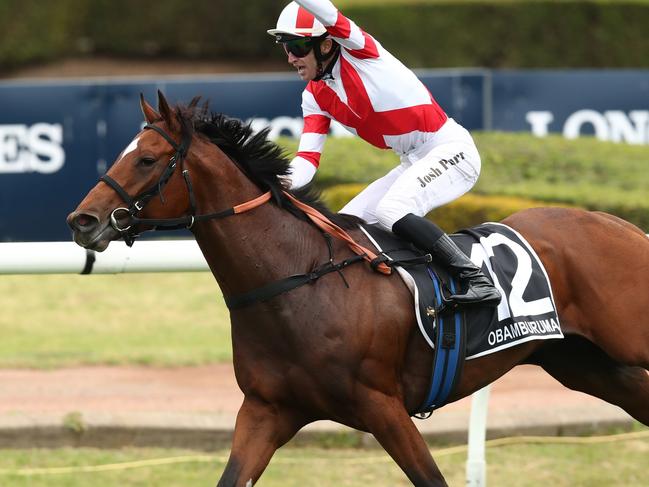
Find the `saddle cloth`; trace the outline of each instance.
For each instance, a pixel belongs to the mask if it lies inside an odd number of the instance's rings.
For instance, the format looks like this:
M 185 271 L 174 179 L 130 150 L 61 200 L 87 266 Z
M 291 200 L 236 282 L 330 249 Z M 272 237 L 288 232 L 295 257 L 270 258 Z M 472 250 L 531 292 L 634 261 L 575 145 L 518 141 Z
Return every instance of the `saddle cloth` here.
M 503 224 L 489 222 L 451 235 L 452 239 L 493 282 L 504 297 L 498 307 L 466 307 L 450 312 L 439 313 L 442 303 L 441 293 L 447 295 L 461 291 L 443 268 L 433 263 L 416 265 L 394 266 L 413 295 L 415 313 L 420 331 L 435 354 L 433 376 L 428 396 L 420 411 L 429 411 L 442 406 L 459 380 L 463 361 L 487 355 L 531 340 L 563 338 L 549 280 L 542 263 L 530 245 L 518 232 Z M 363 225 L 362 229 L 380 253 L 395 261 L 402 261 L 424 255 L 417 248 L 375 225 Z

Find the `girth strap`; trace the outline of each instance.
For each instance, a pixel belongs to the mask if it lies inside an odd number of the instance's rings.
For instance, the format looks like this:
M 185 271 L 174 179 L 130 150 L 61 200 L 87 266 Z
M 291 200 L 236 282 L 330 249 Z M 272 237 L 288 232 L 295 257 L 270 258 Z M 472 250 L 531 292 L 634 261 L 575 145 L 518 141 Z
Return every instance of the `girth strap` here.
M 440 408 L 445 404 L 461 378 L 466 350 L 465 341 L 466 337 L 464 311 L 460 310 L 450 310 L 450 312 L 437 312 L 435 332 L 435 346 L 432 375 L 428 393 L 424 402 L 419 408 L 417 417 L 424 419 L 434 410 Z M 438 277 L 428 268 L 428 272 L 435 286 L 436 306 L 443 307 L 441 284 Z M 451 278 L 449 281 L 451 292 L 456 293 L 456 282 Z
M 309 273 L 293 275 L 278 281 L 275 281 L 246 293 L 230 297 L 224 297 L 224 301 L 230 310 L 241 308 L 259 301 L 265 301 L 280 294 L 313 282 L 325 275 L 332 272 L 341 270 L 351 264 L 362 261 L 365 257 L 358 255 L 337 263 L 329 262 Z

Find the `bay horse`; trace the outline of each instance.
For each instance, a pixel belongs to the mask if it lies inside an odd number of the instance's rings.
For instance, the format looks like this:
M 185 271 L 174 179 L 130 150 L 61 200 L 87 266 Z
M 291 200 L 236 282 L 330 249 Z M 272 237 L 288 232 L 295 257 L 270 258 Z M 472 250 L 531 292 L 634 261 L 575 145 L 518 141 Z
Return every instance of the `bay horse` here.
M 441 486 L 447 484 L 411 418 L 427 392 L 433 356 L 416 325 L 411 294 L 397 274 L 381 275 L 362 263 L 334 271 L 268 299 L 231 309 L 234 371 L 245 398 L 237 416 L 230 456 L 218 486 L 251 486 L 261 475 L 275 451 L 311 421 L 327 419 L 373 434 L 415 486 Z M 108 172 L 67 218 L 77 244 L 100 252 L 119 237 L 131 243 L 136 233 L 158 225 L 190 227 L 226 300 L 295 275 L 315 272 L 332 259 L 351 259 L 355 254 L 344 241 L 327 239 L 296 205 L 303 202 L 318 209 L 359 243 L 370 246 L 353 217 L 329 213 L 310 191 L 286 192 L 284 180 L 289 162 L 280 148 L 239 121 L 209 113 L 194 100 L 187 106 L 171 107 L 160 92 L 157 111 L 141 98 L 141 106 L 147 125 L 125 149 Z M 649 239 L 634 225 L 608 214 L 561 208 L 539 208 L 518 212 L 503 221 L 524 236 L 539 255 L 551 282 L 565 339 L 532 341 L 466 362 L 451 402 L 479 390 L 519 364 L 536 364 L 569 388 L 596 396 L 620 407 L 640 422 L 649 425 Z

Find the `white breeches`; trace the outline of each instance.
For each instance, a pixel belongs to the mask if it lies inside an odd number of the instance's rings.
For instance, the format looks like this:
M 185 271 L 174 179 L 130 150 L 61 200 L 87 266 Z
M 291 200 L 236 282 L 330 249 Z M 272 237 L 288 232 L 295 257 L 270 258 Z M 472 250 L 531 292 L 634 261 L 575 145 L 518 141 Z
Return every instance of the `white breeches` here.
M 470 190 L 476 183 L 480 172 L 481 164 L 480 156 L 469 132 L 450 119 L 451 124 L 443 142 L 437 144 L 420 158 L 412 162 L 413 156 L 404 156 L 400 165 L 381 178 L 372 183 L 346 205 L 339 212 L 359 216 L 369 223 L 379 223 L 388 230 L 392 230 L 392 225 L 408 213 L 424 216 L 433 209 L 446 204 L 458 198 Z

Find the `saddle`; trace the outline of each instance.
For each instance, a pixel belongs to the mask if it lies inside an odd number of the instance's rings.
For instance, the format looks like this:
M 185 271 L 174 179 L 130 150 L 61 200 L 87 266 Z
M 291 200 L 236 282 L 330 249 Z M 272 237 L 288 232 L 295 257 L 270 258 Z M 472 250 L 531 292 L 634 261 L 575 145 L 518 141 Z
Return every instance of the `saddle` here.
M 443 268 L 410 243 L 375 225 L 364 225 L 360 227 L 378 251 L 378 259 L 397 271 L 412 293 L 415 313 L 420 331 L 434 354 L 430 385 L 425 401 L 416 412 L 416 417 L 427 417 L 434 410 L 445 404 L 460 380 L 464 362 L 502 350 L 530 340 L 563 338 L 549 280 L 542 263 L 532 248 L 523 237 L 510 227 L 499 223 L 486 223 L 449 236 L 492 281 L 504 297 L 497 307 L 483 307 L 449 308 L 445 306 L 443 296 L 459 292 L 457 281 Z

